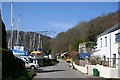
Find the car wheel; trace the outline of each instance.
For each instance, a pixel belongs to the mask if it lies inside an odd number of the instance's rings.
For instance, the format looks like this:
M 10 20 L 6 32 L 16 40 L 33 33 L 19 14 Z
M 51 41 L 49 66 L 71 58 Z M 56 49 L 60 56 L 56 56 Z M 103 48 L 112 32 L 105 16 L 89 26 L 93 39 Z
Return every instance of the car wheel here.
M 35 66 L 33 66 L 29 67 L 33 70 L 35 69 Z

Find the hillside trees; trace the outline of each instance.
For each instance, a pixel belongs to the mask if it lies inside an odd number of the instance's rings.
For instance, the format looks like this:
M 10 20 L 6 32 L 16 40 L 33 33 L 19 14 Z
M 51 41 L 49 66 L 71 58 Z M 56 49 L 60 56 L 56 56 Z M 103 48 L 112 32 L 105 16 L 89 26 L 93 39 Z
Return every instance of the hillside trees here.
M 33 50 L 34 48 L 38 48 L 38 45 L 41 46 L 39 43 L 39 33 L 35 32 L 29 32 L 31 31 L 27 32 L 21 31 L 19 33 L 19 44 L 25 47 L 25 51 L 29 52 Z M 41 37 L 42 47 L 45 51 L 46 50 L 50 49 L 50 40 L 51 38 L 47 36 L 41 34 Z M 14 30 L 13 33 L 14 34 L 13 37 L 13 46 L 16 45 L 17 35 L 17 30 Z M 7 41 L 8 43 L 11 35 L 11 33 L 8 29 L 7 34 Z M 35 44 L 33 39 L 34 38 L 34 34 L 35 36 Z M 34 47 L 33 45 L 34 42 Z
M 79 24 L 65 32 L 58 34 L 56 38 L 52 39 L 52 53 L 60 53 L 70 50 L 68 49 L 73 50 L 79 50 L 77 49 L 79 44 L 79 43 L 86 42 L 88 43 L 86 44 L 90 46 L 88 47 L 95 46 L 96 40 L 97 40 L 97 36 L 101 34 L 101 33 L 115 25 L 120 22 L 118 19 L 120 19 L 120 14 L 119 16 L 120 12 L 118 11 L 104 15 L 98 16 L 98 17 L 91 20 L 87 22 L 84 21 L 79 23 Z

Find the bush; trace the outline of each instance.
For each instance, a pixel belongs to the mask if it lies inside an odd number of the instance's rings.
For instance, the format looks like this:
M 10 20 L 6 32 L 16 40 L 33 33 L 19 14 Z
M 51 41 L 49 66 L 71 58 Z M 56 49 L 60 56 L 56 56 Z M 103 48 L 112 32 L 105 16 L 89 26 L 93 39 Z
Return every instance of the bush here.
M 76 60 L 74 61 L 76 65 L 79 65 L 79 60 Z
M 51 66 L 54 65 L 59 62 L 60 61 L 58 61 L 55 59 L 43 59 L 43 61 L 42 65 L 41 64 L 39 60 L 39 62 L 40 66 Z
M 3 79 L 8 77 L 10 74 L 12 77 L 11 73 L 15 71 L 20 70 L 22 71 L 25 70 L 25 66 L 24 62 L 20 59 L 16 58 L 13 54 L 11 50 L 3 49 L 1 49 L 2 53 L 2 75 Z
M 79 58 L 79 60 L 86 60 L 83 58 Z
M 29 71 L 23 70 L 15 70 L 17 71 L 9 72 L 7 76 L 8 77 L 6 77 L 1 80 L 32 80 L 32 78 L 37 74 L 33 71 Z
M 3 73 L 10 71 L 11 71 L 16 68 L 14 67 L 16 66 L 15 63 L 15 58 L 12 52 L 12 51 L 6 49 L 2 49 L 2 67 L 3 71 L 2 69 Z
M 2 39 L 0 39 L 0 42 L 2 42 L 2 48 L 7 49 L 7 42 L 6 42 L 6 30 L 5 30 L 5 25 L 2 20 L 0 16 L 0 22 L 2 22 Z M 0 15 L 1 16 L 1 15 Z M 1 27 L 1 26 L 0 26 Z M 2 40 L 2 41 L 1 41 Z M 0 46 L 1 47 L 1 46 Z
M 89 61 L 90 64 L 95 65 L 100 63 L 101 61 L 101 60 L 100 56 L 92 56 Z
M 7 72 L 5 71 L 9 72 L 7 71 L 12 71 L 16 69 L 25 69 L 24 64 L 24 62 L 20 59 L 16 58 L 13 54 L 11 50 L 3 49 L 2 50 L 2 64 L 3 72 Z

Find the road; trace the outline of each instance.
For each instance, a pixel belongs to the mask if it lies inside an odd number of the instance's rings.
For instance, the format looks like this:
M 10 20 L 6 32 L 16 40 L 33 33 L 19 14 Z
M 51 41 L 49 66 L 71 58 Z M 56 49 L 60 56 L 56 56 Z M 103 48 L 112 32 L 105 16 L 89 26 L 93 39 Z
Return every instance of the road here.
M 63 60 L 59 60 L 60 62 L 54 66 L 45 67 L 41 67 L 37 70 L 37 74 L 33 79 L 33 80 L 37 78 L 89 78 L 83 74 L 79 71 L 74 69 L 72 69 L 69 67 L 69 63 L 67 63 Z

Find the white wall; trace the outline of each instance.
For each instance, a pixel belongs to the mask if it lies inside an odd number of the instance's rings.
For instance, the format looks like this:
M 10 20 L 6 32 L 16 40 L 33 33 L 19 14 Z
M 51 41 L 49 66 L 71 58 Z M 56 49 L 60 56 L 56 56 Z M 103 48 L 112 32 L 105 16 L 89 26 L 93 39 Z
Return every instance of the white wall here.
M 73 64 L 75 68 L 83 73 L 88 73 L 89 77 L 91 75 L 93 75 L 93 69 L 96 68 L 97 68 L 100 73 L 99 76 L 105 78 L 120 78 L 119 72 L 117 71 L 120 71 L 120 69 L 116 68 L 111 68 L 100 65 L 87 65 L 85 67 L 79 66 L 75 64 Z M 87 71 L 87 66 L 88 66 L 88 70 Z
M 73 64 L 75 68 L 83 73 L 87 73 L 87 66 L 83 67 L 84 66 L 79 66 L 73 63 Z
M 116 54 L 116 58 L 119 58 L 118 49 L 118 43 L 115 42 L 115 34 L 119 33 L 118 32 L 118 30 L 113 32 L 112 31 L 111 37 L 112 35 L 111 44 L 111 56 L 113 59 L 113 54 Z M 116 62 L 116 65 L 118 65 L 118 59 Z M 113 62 L 113 61 L 112 60 L 112 62 Z
M 88 68 L 88 75 L 93 75 L 93 69 L 96 68 L 97 68 L 100 73 L 99 75 L 100 77 L 109 78 L 120 78 L 120 76 L 118 76 L 118 68 L 111 68 L 100 65 L 95 65 L 97 66 L 93 65 L 89 65 Z

